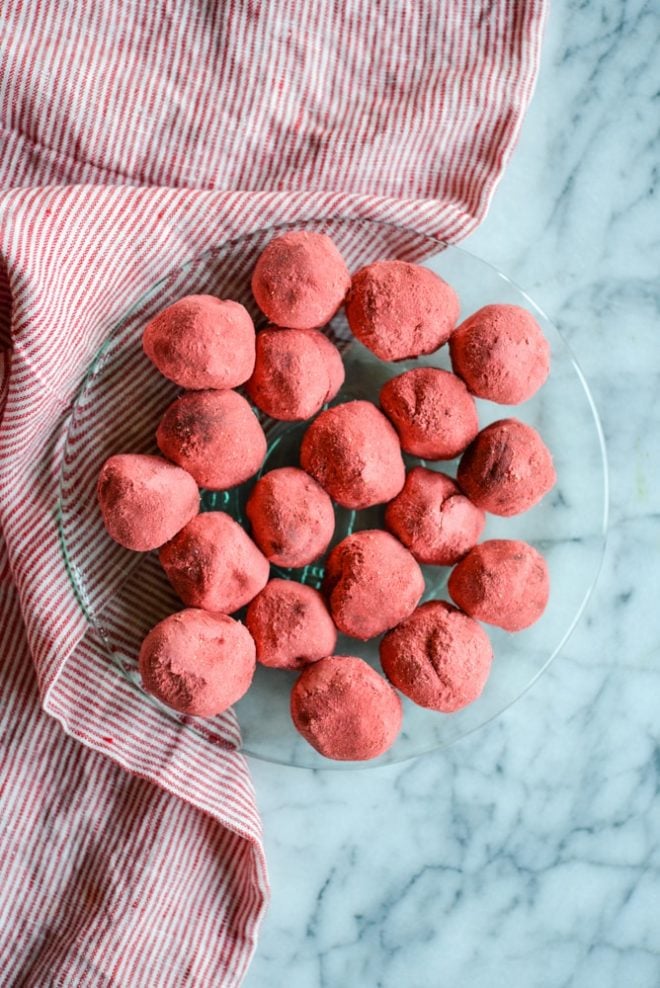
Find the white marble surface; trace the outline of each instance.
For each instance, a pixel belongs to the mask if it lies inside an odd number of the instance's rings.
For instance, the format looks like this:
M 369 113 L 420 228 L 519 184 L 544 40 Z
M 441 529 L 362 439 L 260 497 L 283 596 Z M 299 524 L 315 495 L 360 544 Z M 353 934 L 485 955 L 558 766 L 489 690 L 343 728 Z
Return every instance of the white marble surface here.
M 489 727 L 446 751 L 397 767 L 357 773 L 315 773 L 252 763 L 264 822 L 273 896 L 246 988 L 558 988 L 659 988 L 660 976 L 660 496 L 658 445 L 660 410 L 660 8 L 651 1 L 557 2 L 551 10 L 538 86 L 519 144 L 486 222 L 466 245 L 526 286 L 569 338 L 595 393 L 609 447 L 612 495 L 611 530 L 603 573 L 584 619 L 560 658 L 525 697 Z

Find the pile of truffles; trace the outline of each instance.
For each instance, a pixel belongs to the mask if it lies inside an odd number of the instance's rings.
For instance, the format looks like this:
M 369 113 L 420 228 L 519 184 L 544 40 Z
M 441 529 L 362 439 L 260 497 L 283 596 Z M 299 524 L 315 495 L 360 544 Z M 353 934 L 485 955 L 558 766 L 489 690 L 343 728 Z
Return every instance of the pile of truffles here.
M 98 480 L 98 500 L 107 532 L 125 548 L 142 552 L 158 550 L 162 568 L 185 607 L 153 627 L 142 644 L 138 663 L 145 688 L 169 706 L 187 715 L 210 717 L 223 712 L 249 689 L 257 663 L 298 673 L 291 692 L 291 718 L 298 731 L 318 752 L 331 759 L 362 760 L 382 755 L 401 730 L 403 712 L 399 692 L 422 707 L 448 714 L 480 697 L 494 657 L 481 621 L 515 633 L 533 624 L 545 610 L 549 594 L 548 568 L 542 556 L 527 542 L 497 539 L 480 542 L 488 512 L 507 517 L 532 508 L 557 480 L 550 453 L 536 430 L 515 418 L 503 418 L 480 430 L 475 397 L 507 405 L 525 402 L 542 386 L 549 372 L 549 347 L 531 313 L 514 305 L 488 304 L 456 327 L 460 303 L 453 288 L 426 268 L 400 260 L 384 260 L 365 266 L 352 277 L 334 243 L 324 234 L 302 231 L 281 235 L 267 245 L 253 271 L 252 292 L 267 324 L 257 333 L 250 314 L 240 303 L 197 294 L 181 299 L 151 319 L 143 334 L 144 352 L 163 375 L 185 390 L 164 412 L 155 437 L 162 456 L 122 453 L 105 461 Z M 322 330 L 343 304 L 353 337 L 383 361 L 413 360 L 448 343 L 454 373 L 423 365 L 394 376 L 381 387 L 380 407 L 364 399 L 332 403 L 345 381 L 341 354 Z M 261 473 L 267 449 L 265 417 L 290 422 L 312 420 L 300 443 L 299 464 Z M 227 491 L 257 476 L 246 503 L 249 532 L 223 511 L 200 512 L 199 488 Z M 335 505 L 356 511 L 383 505 L 384 529 L 356 530 L 328 551 L 335 532 Z M 335 654 L 338 632 L 361 641 L 380 636 L 382 675 L 359 657 Z M 453 566 L 448 585 L 451 601 L 423 600 L 425 581 L 421 566 Z M 271 565 L 296 570 L 323 559 L 325 576 L 321 591 L 292 579 L 271 578 Z M 428 465 L 461 457 L 455 478 Z

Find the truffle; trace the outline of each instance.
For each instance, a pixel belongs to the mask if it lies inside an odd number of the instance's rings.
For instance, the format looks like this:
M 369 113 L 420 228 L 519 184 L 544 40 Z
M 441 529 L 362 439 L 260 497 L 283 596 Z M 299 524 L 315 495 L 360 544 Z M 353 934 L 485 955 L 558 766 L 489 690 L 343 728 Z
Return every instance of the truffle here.
M 139 656 L 139 667 L 145 689 L 169 706 L 182 713 L 193 716 L 210 717 L 221 713 L 242 697 L 250 686 L 255 668 L 255 645 L 247 629 L 240 623 L 226 616 L 195 609 L 186 609 L 164 619 L 149 632 L 142 644 Z
M 306 231 L 292 231 L 277 237 L 268 244 L 257 261 L 252 278 L 252 291 L 258 306 L 270 321 L 280 326 L 301 329 L 318 328 L 328 322 L 340 307 L 350 286 L 350 276 L 344 260 L 332 240 L 324 234 Z
M 97 482 L 97 495 L 105 527 L 112 538 L 127 549 L 146 551 L 159 547 L 171 538 L 199 512 L 199 492 L 192 476 L 184 470 L 156 456 L 136 454 L 121 454 L 110 457 L 103 465 Z
M 335 519 L 333 506 L 329 496 L 315 480 L 302 470 L 291 467 L 284 467 L 269 472 L 260 478 L 255 485 L 246 506 L 246 513 L 251 525 L 252 536 L 264 554 L 273 564 L 289 568 L 305 566 L 319 558 L 326 550 L 334 534 Z
M 337 632 L 321 595 L 312 587 L 292 581 L 273 578 L 249 606 L 246 617 L 246 624 L 256 644 L 258 661 L 266 666 L 278 668 L 296 669 L 333 654 L 337 639 Z
M 514 633 L 528 627 L 541 617 L 549 599 L 549 577 L 547 565 L 540 553 L 527 543 L 515 540 L 489 540 L 478 545 L 452 570 L 448 585 L 449 593 L 457 605 L 468 614 L 477 619 Z
M 410 370 L 386 382 L 379 393 L 382 408 L 397 430 L 402 447 L 407 453 L 430 460 L 451 459 L 461 453 L 477 434 L 479 427 L 476 406 L 464 383 L 452 373 L 438 369 L 427 367 Z
M 221 389 L 232 388 L 245 382 L 253 371 L 255 359 L 255 332 L 252 320 L 246 309 L 236 301 L 218 299 L 209 295 L 192 295 L 181 299 L 159 313 L 148 324 L 143 333 L 143 349 L 162 374 L 182 387 L 193 390 L 210 388 Z
M 402 489 L 405 478 L 405 469 L 396 432 L 382 413 L 369 401 L 351 401 L 323 411 L 306 431 L 301 444 L 300 461 L 303 468 L 314 477 L 336 502 L 346 508 L 361 509 L 391 500 Z
M 227 489 L 242 483 L 259 470 L 265 456 L 267 445 L 263 429 L 247 401 L 235 391 L 208 391 L 188 392 L 173 402 L 166 411 L 157 430 L 157 443 L 162 453 L 189 472 L 201 487 L 217 490 Z
M 395 535 L 420 563 L 446 566 L 455 564 L 477 543 L 485 524 L 485 514 L 463 494 L 452 479 L 444 474 L 416 466 L 407 475 L 403 489 L 397 497 L 387 505 L 385 512 L 386 527 Z
M 291 693 L 291 714 L 295 726 L 304 738 L 323 756 L 337 760 L 366 760 L 381 755 L 394 743 L 402 725 L 402 708 L 400 699 L 388 682 L 360 658 L 347 656 L 329 656 L 307 667 L 296 682 Z
M 434 352 L 448 340 L 459 314 L 459 300 L 453 288 L 428 269 L 405 261 L 391 260 L 377 262 L 364 267 L 354 276 L 346 302 L 346 314 L 351 329 L 356 338 L 382 360 L 396 361 Z
M 484 428 L 465 451 L 458 466 L 457 479 L 459 486 L 474 503 L 485 511 L 502 516 L 511 516 L 525 511 L 537 504 L 557 481 L 551 455 L 537 431 L 519 420 L 511 418 L 499 420 Z
M 269 328 L 258 333 L 256 362 L 254 372 L 247 386 L 248 395 L 263 412 L 276 419 L 290 421 L 305 420 L 316 414 L 322 406 L 336 395 L 344 380 L 343 363 L 338 349 L 318 330 L 305 330 Z
M 194 519 L 160 550 L 160 562 L 176 592 L 186 605 L 220 613 L 231 613 L 246 604 L 264 588 L 269 576 L 269 563 L 240 525 L 228 515 L 220 511 L 200 514 Z
M 533 396 L 546 380 L 550 366 L 550 348 L 537 322 L 527 310 L 514 305 L 495 304 L 483 307 L 465 320 L 453 333 L 449 343 L 453 369 L 465 382 L 470 392 L 479 397 L 507 405 L 519 404 Z
M 429 601 L 418 608 L 405 620 L 383 638 L 380 647 L 380 656 L 383 669 L 390 682 L 414 702 L 423 707 L 446 713 L 454 712 L 474 701 L 481 693 L 488 677 L 492 660 L 492 650 L 488 636 L 476 621 L 445 601 Z
M 337 627 L 347 635 L 364 640 L 372 638 L 393 627 L 409 615 L 417 605 L 424 591 L 424 580 L 420 567 L 411 554 L 392 535 L 380 530 L 364 530 L 349 535 L 332 550 L 327 559 L 323 590 L 329 602 L 330 612 Z

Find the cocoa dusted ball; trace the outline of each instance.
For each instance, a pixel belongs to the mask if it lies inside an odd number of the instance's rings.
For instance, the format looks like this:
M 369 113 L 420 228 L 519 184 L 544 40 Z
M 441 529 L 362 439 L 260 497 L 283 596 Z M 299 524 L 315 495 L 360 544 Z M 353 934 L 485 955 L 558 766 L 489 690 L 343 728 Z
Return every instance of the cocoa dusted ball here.
M 273 579 L 249 605 L 246 617 L 246 624 L 256 644 L 258 661 L 266 666 L 277 668 L 296 669 L 333 654 L 337 639 L 337 631 L 321 595 L 312 587 L 289 580 Z

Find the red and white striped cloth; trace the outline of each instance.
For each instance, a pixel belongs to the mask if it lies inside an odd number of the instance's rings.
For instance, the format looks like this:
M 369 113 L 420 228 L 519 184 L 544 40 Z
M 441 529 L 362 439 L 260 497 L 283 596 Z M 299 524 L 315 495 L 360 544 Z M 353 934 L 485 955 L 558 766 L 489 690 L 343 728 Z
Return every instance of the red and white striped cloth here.
M 159 0 L 0 0 L 0 314 L 3 407 L 0 440 L 0 881 L 0 983 L 4 986 L 203 986 L 236 986 L 247 968 L 268 894 L 259 818 L 245 761 L 232 747 L 236 728 L 229 715 L 224 723 L 228 748 L 210 745 L 145 705 L 108 663 L 73 597 L 60 552 L 54 513 L 63 439 L 73 398 L 94 352 L 130 303 L 173 267 L 215 242 L 270 223 L 338 213 L 391 219 L 455 241 L 479 223 L 512 147 L 536 77 L 544 0 L 380 0 Z

